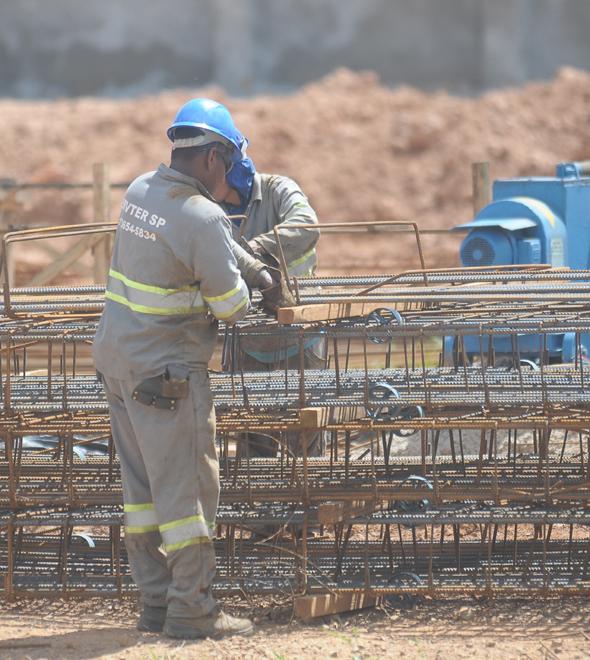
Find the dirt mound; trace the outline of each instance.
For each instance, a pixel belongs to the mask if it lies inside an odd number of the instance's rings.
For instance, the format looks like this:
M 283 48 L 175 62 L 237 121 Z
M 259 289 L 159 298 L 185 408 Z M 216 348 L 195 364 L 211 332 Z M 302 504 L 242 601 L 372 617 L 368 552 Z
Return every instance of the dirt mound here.
M 489 160 L 493 177 L 551 174 L 556 163 L 590 157 L 590 73 L 565 68 L 553 81 L 490 92 L 476 99 L 453 97 L 443 91 L 429 94 L 407 87 L 390 89 L 382 85 L 375 74 L 341 70 L 288 96 L 261 96 L 249 99 L 229 99 L 220 89 L 179 90 L 131 100 L 76 99 L 51 102 L 1 101 L 0 110 L 3 138 L 0 144 L 0 176 L 35 182 L 89 181 L 93 162 L 110 162 L 112 181 L 127 181 L 168 158 L 168 145 L 164 130 L 182 103 L 195 94 L 215 97 L 230 106 L 238 125 L 251 140 L 250 152 L 259 170 L 285 173 L 295 178 L 309 195 L 322 221 L 383 220 L 414 220 L 423 228 L 448 227 L 471 218 L 471 162 Z M 332 238 L 323 246 L 324 269 L 346 260 L 349 268 L 390 270 L 408 266 L 407 242 L 363 241 L 347 244 Z M 13 218 L 13 222 L 44 224 L 66 223 L 91 219 L 90 197 L 74 193 L 30 193 L 26 197 L 26 210 Z M 426 244 L 429 265 L 449 265 L 457 262 L 456 241 L 438 238 Z

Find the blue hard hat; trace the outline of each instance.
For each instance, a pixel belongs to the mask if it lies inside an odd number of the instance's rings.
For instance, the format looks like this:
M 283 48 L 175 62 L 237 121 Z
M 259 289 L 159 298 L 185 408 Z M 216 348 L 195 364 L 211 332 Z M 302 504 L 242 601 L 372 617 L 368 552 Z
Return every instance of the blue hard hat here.
M 168 138 L 174 142 L 174 130 L 179 127 L 190 127 L 199 128 L 207 132 L 215 133 L 223 138 L 222 142 L 227 142 L 235 148 L 232 160 L 236 162 L 242 159 L 248 143 L 246 139 L 236 127 L 229 111 L 225 106 L 211 99 L 203 98 L 196 98 L 187 102 L 179 109 L 173 122 L 167 131 Z

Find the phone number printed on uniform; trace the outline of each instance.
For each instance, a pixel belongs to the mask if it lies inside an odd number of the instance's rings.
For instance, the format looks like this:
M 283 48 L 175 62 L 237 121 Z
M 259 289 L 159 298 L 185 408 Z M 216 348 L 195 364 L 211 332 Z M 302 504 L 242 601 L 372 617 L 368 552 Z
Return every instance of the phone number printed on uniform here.
M 125 220 L 120 219 L 119 223 L 119 227 L 123 230 L 143 239 L 150 240 L 155 242 L 157 238 L 155 233 L 147 230 L 142 227 L 139 227 Z

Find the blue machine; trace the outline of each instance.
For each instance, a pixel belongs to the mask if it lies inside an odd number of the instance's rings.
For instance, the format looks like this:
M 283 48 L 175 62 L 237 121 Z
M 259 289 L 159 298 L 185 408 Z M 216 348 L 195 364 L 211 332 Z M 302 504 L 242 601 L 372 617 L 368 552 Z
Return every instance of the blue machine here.
M 555 177 L 521 178 L 495 181 L 493 188 L 493 201 L 479 212 L 472 222 L 457 226 L 455 230 L 468 232 L 460 248 L 461 264 L 467 267 L 530 264 L 549 264 L 555 267 L 565 266 L 575 269 L 590 269 L 590 161 L 578 163 L 566 163 L 557 165 Z M 575 337 L 573 333 L 548 335 L 545 345 L 551 362 L 572 362 L 575 357 Z M 518 335 L 518 346 L 521 358 L 538 361 L 541 343 L 538 335 Z M 513 347 L 511 337 L 494 337 L 494 351 L 496 355 L 511 355 Z M 481 354 L 480 340 L 476 337 L 465 337 L 465 350 L 470 359 Z M 453 351 L 455 338 L 448 336 L 445 340 L 446 362 Z M 581 335 L 582 352 L 590 350 L 590 335 Z

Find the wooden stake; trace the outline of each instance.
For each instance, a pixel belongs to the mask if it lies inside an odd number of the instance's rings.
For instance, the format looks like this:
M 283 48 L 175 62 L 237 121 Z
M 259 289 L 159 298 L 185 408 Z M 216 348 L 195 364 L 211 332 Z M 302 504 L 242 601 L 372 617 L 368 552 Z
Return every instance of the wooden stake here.
M 484 207 L 490 203 L 491 199 L 491 191 L 489 177 L 489 162 L 472 163 L 473 206 L 474 216 Z
M 93 165 L 93 192 L 94 222 L 101 223 L 108 222 L 110 218 L 110 178 L 108 165 L 105 163 L 97 163 Z M 105 283 L 107 278 L 108 270 L 110 262 L 111 235 L 101 236 L 99 241 L 92 248 L 94 259 L 93 278 L 95 283 Z

